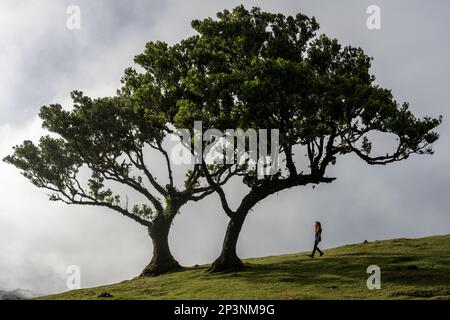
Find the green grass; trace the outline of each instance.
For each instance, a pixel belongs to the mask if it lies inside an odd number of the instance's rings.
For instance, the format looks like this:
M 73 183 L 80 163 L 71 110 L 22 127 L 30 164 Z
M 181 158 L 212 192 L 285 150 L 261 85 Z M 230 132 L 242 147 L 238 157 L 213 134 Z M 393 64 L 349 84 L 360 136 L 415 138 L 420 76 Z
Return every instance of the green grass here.
M 116 284 L 72 291 L 45 297 L 40 299 L 450 299 L 450 235 L 415 239 L 398 239 L 351 245 L 325 250 L 325 257 L 311 259 L 304 253 L 249 259 L 245 260 L 247 270 L 234 274 L 206 274 L 207 266 L 187 268 L 182 271 L 151 278 L 138 278 Z M 366 270 L 368 266 L 376 264 L 381 268 L 381 290 L 368 290 L 366 284 L 367 277 Z M 108 298 L 97 298 L 101 292 L 109 292 L 114 297 Z

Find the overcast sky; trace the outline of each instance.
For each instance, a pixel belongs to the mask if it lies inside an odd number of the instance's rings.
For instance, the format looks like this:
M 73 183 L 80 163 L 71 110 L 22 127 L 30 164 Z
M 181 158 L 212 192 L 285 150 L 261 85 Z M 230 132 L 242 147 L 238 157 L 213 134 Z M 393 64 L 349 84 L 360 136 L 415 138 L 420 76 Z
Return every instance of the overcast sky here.
M 413 157 L 405 162 L 385 167 L 372 167 L 351 156 L 340 159 L 330 174 L 339 178 L 332 185 L 292 189 L 268 198 L 256 206 L 245 223 L 238 247 L 241 258 L 310 250 L 312 243 L 311 227 L 315 220 L 320 220 L 324 226 L 323 247 L 331 247 L 350 243 L 398 237 L 414 237 L 450 233 L 450 177 L 448 168 L 450 132 L 449 96 L 450 46 L 448 34 L 450 27 L 450 4 L 449 0 L 419 1 L 406 0 L 300 1 L 247 1 L 185 0 L 159 1 L 129 0 L 61 1 L 2 0 L 0 6 L 0 159 L 11 152 L 11 147 L 26 139 L 37 140 L 42 133 L 37 115 L 40 106 L 57 102 L 70 107 L 69 92 L 77 88 L 94 97 L 112 95 L 120 85 L 119 81 L 125 67 L 131 66 L 133 56 L 141 52 L 147 41 L 161 40 L 172 43 L 192 34 L 190 23 L 191 19 L 215 16 L 215 12 L 244 3 L 249 7 L 256 5 L 270 11 L 294 14 L 300 12 L 316 17 L 321 25 L 320 32 L 337 38 L 343 43 L 361 47 L 374 59 L 372 71 L 381 85 L 392 89 L 397 101 L 410 101 L 412 110 L 419 115 L 444 116 L 444 123 L 438 128 L 442 138 L 435 145 L 436 154 L 431 157 Z M 66 268 L 71 265 L 81 266 L 83 287 L 116 282 L 138 275 L 151 257 L 151 243 L 145 229 L 129 219 L 106 209 L 72 207 L 48 201 L 45 191 L 35 188 L 12 167 L 0 162 L 0 289 L 28 289 L 45 293 L 66 290 Z M 174 256 L 184 265 L 209 263 L 218 255 L 227 221 L 215 195 L 205 201 L 185 206 L 175 221 L 170 237 Z M 366 8 L 374 3 L 381 8 L 381 30 L 369 30 L 366 26 Z M 81 7 L 81 30 L 66 29 L 67 8 L 71 3 Z M 227 187 L 228 194 L 236 204 L 243 189 Z

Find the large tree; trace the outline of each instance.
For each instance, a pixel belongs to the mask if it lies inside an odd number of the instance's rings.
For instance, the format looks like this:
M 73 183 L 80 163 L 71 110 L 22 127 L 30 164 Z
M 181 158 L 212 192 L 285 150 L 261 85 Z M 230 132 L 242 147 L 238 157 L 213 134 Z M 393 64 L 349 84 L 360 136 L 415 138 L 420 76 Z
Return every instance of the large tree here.
M 315 19 L 301 14 L 293 16 L 263 12 L 257 8 L 248 10 L 241 6 L 231 11 L 219 12 L 217 21 L 211 18 L 193 21 L 192 25 L 198 35 L 184 41 L 188 44 L 191 70 L 182 82 L 194 94 L 179 102 L 179 118 L 175 117 L 179 126 L 192 126 L 193 120 L 203 120 L 205 128 L 280 129 L 279 149 L 282 165 L 277 173 L 258 180 L 255 167 L 235 164 L 244 184 L 249 188 L 236 209 L 230 207 L 228 198 L 216 176 L 218 170 L 231 169 L 233 165 L 202 166 L 208 181 L 219 195 L 223 209 L 230 219 L 226 232 L 221 253 L 211 267 L 211 271 L 239 270 L 244 266 L 235 251 L 240 231 L 248 213 L 258 202 L 273 194 L 291 187 L 333 182 L 335 178 L 326 175 L 327 169 L 336 162 L 338 157 L 351 153 L 371 165 L 385 165 L 406 159 L 413 154 L 433 154 L 431 144 L 438 139 L 438 134 L 432 130 L 441 123 L 441 118 L 416 118 L 408 108 L 408 103 L 399 104 L 393 97 L 391 91 L 376 85 L 374 76 L 370 74 L 371 60 L 362 49 L 349 46 L 342 47 L 338 42 L 323 35 L 315 36 L 319 26 Z M 379 142 L 378 135 L 386 135 L 392 139 L 393 151 L 376 155 L 372 154 L 372 144 Z
M 179 46 L 171 47 L 161 42 L 151 42 L 146 45 L 146 51 L 135 58 L 135 62 L 147 70 L 142 80 L 133 69 L 127 69 L 123 81 L 124 85 L 116 97 L 92 99 L 76 91 L 71 94 L 75 105 L 70 111 L 57 104 L 42 107 L 40 113 L 44 128 L 54 135 L 41 137 L 37 145 L 29 140 L 14 148 L 14 153 L 3 160 L 14 165 L 36 186 L 50 191 L 50 200 L 63 202 L 68 204 L 106 207 L 132 219 L 147 228 L 153 243 L 153 258 L 142 272 L 143 276 L 156 275 L 181 268 L 170 252 L 168 237 L 172 222 L 181 207 L 189 201 L 198 201 L 214 192 L 209 185 L 201 182 L 202 171 L 199 165 L 186 169 L 182 185 L 178 186 L 165 140 L 172 131 L 170 124 L 172 115 L 177 113 L 177 100 L 184 95 L 183 86 L 176 85 L 185 71 Z M 129 199 L 129 195 L 140 195 L 140 199 L 134 203 Z M 154 157 L 162 157 L 165 166 L 160 166 Z

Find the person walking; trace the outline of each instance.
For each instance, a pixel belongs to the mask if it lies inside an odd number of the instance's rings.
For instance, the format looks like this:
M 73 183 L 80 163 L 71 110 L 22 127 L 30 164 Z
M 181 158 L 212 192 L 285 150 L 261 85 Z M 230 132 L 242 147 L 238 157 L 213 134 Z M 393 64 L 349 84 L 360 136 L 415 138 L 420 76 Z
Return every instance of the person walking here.
M 319 221 L 316 221 L 314 225 L 314 232 L 315 236 L 314 247 L 311 255 L 308 255 L 312 258 L 314 258 L 314 257 L 316 250 L 319 252 L 320 256 L 323 256 L 324 254 L 318 247 L 318 245 L 321 240 L 322 229 L 321 224 Z

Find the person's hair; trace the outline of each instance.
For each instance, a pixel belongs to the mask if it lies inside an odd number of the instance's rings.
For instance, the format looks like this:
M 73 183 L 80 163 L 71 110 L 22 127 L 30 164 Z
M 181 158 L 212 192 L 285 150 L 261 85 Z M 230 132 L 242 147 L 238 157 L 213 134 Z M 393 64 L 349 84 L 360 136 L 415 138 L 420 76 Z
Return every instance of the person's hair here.
M 315 222 L 316 228 L 318 225 L 318 230 L 322 231 L 322 227 L 320 222 L 318 221 Z

